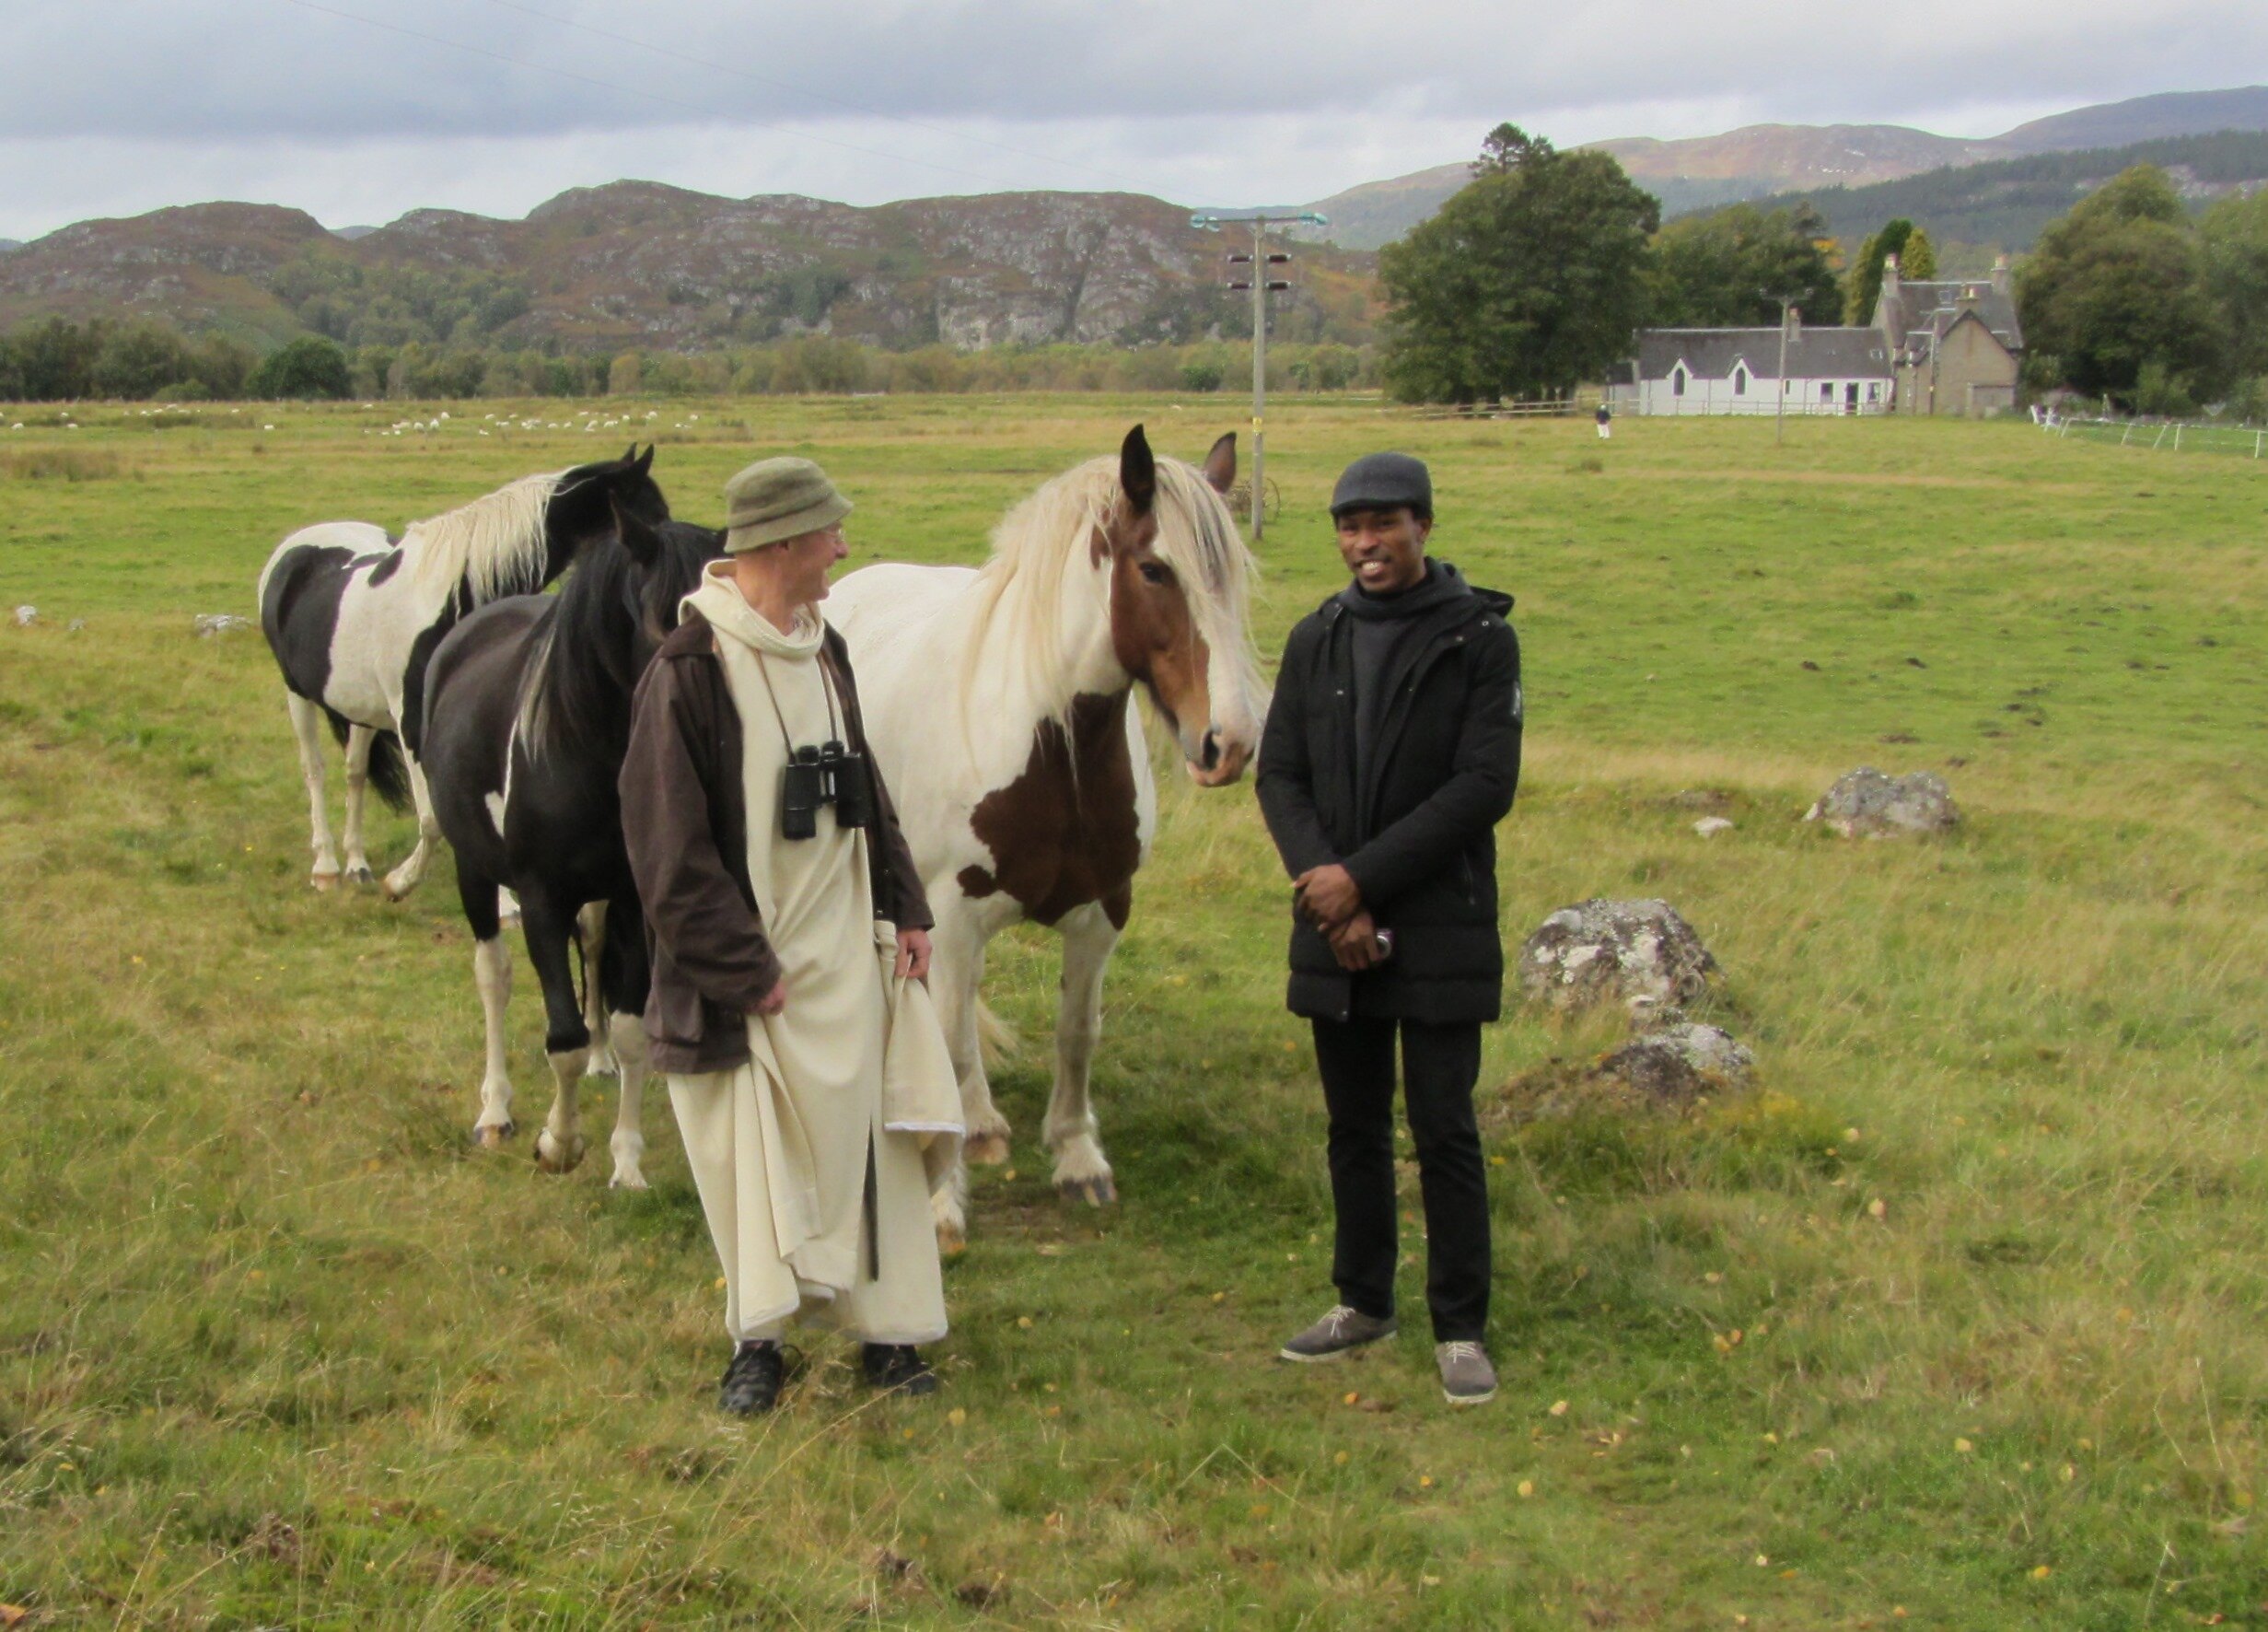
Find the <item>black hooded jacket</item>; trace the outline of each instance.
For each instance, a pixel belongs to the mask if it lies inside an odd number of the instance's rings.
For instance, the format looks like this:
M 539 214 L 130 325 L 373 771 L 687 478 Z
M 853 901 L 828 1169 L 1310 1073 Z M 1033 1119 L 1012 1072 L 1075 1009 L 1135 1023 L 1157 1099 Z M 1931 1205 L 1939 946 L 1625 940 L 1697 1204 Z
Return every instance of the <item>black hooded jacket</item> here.
M 1356 975 L 1341 969 L 1324 937 L 1294 917 L 1287 1006 L 1301 1016 L 1395 1018 L 1435 1023 L 1493 1021 L 1501 1012 L 1504 959 L 1498 924 L 1494 826 L 1511 808 L 1518 778 L 1523 717 L 1518 645 L 1507 618 L 1511 597 L 1472 588 L 1447 563 L 1435 561 L 1427 582 L 1408 591 L 1407 625 L 1387 645 L 1383 670 L 1357 687 L 1355 624 L 1378 611 L 1350 600 L 1363 592 L 1351 587 L 1296 625 L 1286 645 L 1261 749 L 1257 792 L 1269 830 L 1291 876 L 1334 861 L 1348 868 L 1378 926 L 1394 931 L 1395 953 L 1385 964 Z M 1378 711 L 1360 732 L 1367 752 L 1358 756 L 1357 691 L 1370 691 Z

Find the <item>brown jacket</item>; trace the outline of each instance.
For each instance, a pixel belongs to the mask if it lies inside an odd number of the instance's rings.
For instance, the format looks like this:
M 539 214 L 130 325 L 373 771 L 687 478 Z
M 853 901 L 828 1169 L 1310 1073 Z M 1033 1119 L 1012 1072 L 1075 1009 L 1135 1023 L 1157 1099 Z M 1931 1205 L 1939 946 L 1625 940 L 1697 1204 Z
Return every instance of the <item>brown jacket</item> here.
M 760 917 L 748 874 L 741 725 L 716 654 L 715 632 L 698 612 L 689 610 L 646 671 L 635 694 L 631 738 L 619 785 L 629 861 L 644 903 L 653 974 L 645 1020 L 654 1068 L 682 1075 L 728 1069 L 749 1059 L 744 1017 L 779 982 L 781 968 Z M 879 769 L 867 756 L 876 818 L 867 833 L 875 915 L 902 928 L 929 928 L 935 921 Z M 820 652 L 843 700 L 849 747 L 866 753 L 863 722 L 844 642 L 829 628 Z

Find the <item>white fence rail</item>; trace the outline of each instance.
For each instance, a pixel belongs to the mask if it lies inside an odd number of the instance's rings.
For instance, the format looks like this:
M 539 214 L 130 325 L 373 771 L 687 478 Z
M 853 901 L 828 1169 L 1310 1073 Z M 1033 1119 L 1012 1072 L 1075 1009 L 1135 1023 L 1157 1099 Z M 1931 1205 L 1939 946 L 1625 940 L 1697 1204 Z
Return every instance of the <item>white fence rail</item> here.
M 2041 428 L 2063 439 L 2072 438 L 2109 445 L 2179 452 L 2214 452 L 2262 460 L 2268 453 L 2268 428 L 2173 420 L 2124 419 L 2064 415 L 2035 408 L 2034 416 Z

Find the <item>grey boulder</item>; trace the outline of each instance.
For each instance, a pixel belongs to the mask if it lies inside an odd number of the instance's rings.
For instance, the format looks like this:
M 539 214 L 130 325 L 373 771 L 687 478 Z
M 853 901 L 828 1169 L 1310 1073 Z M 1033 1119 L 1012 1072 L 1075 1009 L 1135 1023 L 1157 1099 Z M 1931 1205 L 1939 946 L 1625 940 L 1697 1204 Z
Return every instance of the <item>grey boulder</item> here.
M 1863 766 L 1843 775 L 1806 812 L 1805 822 L 1820 822 L 1843 837 L 1878 838 L 1946 832 L 1960 822 L 1960 814 L 1943 778 L 1926 770 L 1894 778 L 1872 767 Z
M 1688 923 L 1664 901 L 1592 899 L 1555 911 L 1523 944 L 1518 967 L 1522 988 L 1529 1000 L 1564 1013 L 1610 1004 L 1622 1006 L 1636 1020 L 1699 999 L 1719 969 L 1716 960 Z

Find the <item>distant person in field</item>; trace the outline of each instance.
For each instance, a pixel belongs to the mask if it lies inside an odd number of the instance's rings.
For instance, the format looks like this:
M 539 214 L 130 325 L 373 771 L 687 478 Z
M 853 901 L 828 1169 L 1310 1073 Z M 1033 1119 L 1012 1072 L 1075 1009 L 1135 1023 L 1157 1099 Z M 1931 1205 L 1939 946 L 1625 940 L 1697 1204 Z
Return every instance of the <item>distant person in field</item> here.
M 1512 807 L 1520 763 L 1524 700 L 1509 596 L 1470 586 L 1452 565 L 1425 554 L 1435 519 L 1429 471 L 1413 457 L 1383 452 L 1355 460 L 1339 479 L 1331 507 L 1341 556 L 1354 581 L 1294 627 L 1286 645 L 1259 757 L 1258 799 L 1294 886 L 1288 1007 L 1311 1021 L 1329 1125 L 1327 1157 L 1337 1221 L 1332 1272 L 1340 1301 L 1279 1351 L 1285 1360 L 1327 1361 L 1396 1333 L 1397 1216 L 1392 1133 L 1398 1040 L 1406 1110 L 1419 1163 L 1427 1239 L 1427 1295 L 1441 1383 L 1451 1405 L 1479 1405 L 1494 1396 L 1496 1377 L 1483 1346 L 1491 1280 L 1489 1203 L 1473 1103 L 1483 1024 L 1499 1018 L 1505 958 L 1498 930 L 1494 828 Z
M 1602 440 L 1611 440 L 1611 414 L 1608 405 L 1603 400 L 1596 410 L 1595 417 L 1599 437 Z
M 847 554 L 841 520 L 852 507 L 809 460 L 773 458 L 747 467 L 727 484 L 727 558 L 712 563 L 639 686 L 620 786 L 626 845 L 648 918 L 654 965 L 646 1023 L 655 1066 L 663 1072 L 725 1279 L 727 1331 L 736 1346 L 720 1388 L 720 1408 L 745 1416 L 774 1406 L 785 1377 L 780 1335 L 789 1319 L 812 1314 L 860 1335 L 866 1381 L 910 1395 L 935 1393 L 937 1381 L 916 1349 L 948 1331 L 923 1146 L 960 1133 L 958 1081 L 923 983 L 931 959 L 927 900 L 865 734 L 846 647 L 819 613 L 832 567 Z

